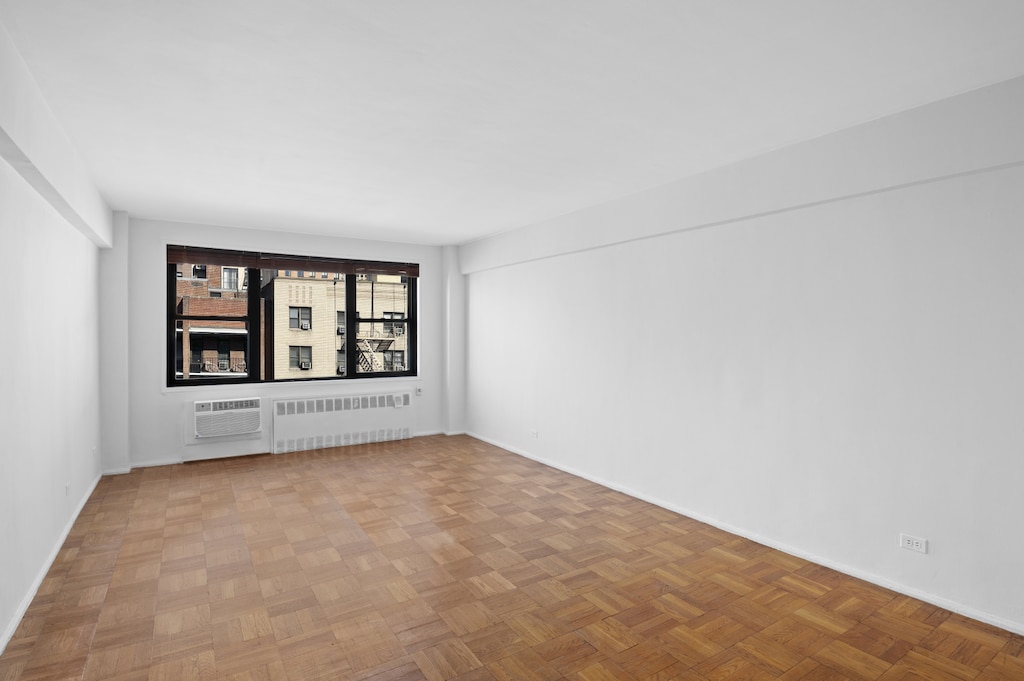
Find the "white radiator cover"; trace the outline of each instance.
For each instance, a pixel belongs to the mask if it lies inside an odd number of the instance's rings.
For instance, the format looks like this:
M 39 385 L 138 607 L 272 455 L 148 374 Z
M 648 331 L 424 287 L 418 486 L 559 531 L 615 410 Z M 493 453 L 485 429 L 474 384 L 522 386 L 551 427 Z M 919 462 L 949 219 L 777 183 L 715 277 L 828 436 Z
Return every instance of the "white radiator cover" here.
M 413 412 L 411 408 L 411 395 L 407 392 L 392 392 L 388 393 L 276 400 L 273 409 L 273 454 L 412 438 Z
M 259 433 L 262 427 L 261 404 L 260 397 L 238 399 L 194 401 L 194 436 L 198 439 L 202 438 Z

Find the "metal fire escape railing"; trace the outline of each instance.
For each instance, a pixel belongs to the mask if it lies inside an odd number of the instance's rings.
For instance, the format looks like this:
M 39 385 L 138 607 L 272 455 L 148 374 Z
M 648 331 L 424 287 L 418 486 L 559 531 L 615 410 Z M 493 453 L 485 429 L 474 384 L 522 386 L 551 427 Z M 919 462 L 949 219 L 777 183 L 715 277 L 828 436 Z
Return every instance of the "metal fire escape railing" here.
M 394 343 L 394 338 L 364 338 L 357 341 L 357 348 L 359 352 L 359 365 L 361 370 L 365 373 L 386 371 L 381 355 Z

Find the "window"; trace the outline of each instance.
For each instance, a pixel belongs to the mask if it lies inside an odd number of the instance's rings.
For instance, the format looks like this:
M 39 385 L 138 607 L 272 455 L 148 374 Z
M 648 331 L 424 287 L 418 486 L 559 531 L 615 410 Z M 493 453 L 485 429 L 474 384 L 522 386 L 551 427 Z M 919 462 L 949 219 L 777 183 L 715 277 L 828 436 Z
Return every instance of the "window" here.
M 404 333 L 404 323 L 397 323 L 393 321 L 385 321 L 383 324 L 383 329 L 384 333 L 392 336 L 401 335 Z M 405 316 L 404 313 L 398 312 L 384 312 L 382 317 L 386 320 L 404 320 Z
M 312 346 L 289 346 L 289 368 L 293 369 L 308 370 L 312 369 Z
M 418 264 L 376 262 L 173 246 L 167 246 L 167 385 L 184 385 L 307 380 L 351 380 L 384 376 L 415 376 L 417 372 L 416 350 Z
M 386 371 L 402 371 L 404 367 L 404 360 L 405 352 L 400 350 L 389 350 L 384 352 L 383 360 Z
M 289 328 L 304 330 L 311 330 L 311 307 L 289 307 Z

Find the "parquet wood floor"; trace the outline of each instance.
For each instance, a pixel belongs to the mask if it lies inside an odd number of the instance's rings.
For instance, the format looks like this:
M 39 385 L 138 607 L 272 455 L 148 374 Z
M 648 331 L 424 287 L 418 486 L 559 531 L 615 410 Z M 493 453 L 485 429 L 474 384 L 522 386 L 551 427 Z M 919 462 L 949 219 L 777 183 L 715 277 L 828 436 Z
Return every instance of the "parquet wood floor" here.
M 508 681 L 703 680 L 867 681 L 1024 679 L 1024 638 L 809 563 L 466 437 L 437 437 L 275 456 L 266 455 L 145 469 L 101 479 L 0 662 L 0 681 L 199 681 L 323 681 L 331 679 Z

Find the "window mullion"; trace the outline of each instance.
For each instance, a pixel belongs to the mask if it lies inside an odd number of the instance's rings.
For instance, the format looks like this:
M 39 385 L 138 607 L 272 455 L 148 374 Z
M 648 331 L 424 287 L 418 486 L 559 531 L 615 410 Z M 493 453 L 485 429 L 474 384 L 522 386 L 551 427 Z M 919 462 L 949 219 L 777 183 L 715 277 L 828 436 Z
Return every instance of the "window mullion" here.
M 261 293 L 261 277 L 259 268 L 248 268 L 246 277 L 249 283 L 248 292 L 247 354 L 246 363 L 250 368 L 247 382 L 262 382 L 264 365 L 261 349 L 262 326 L 261 321 L 261 308 L 263 300 Z
M 359 332 L 358 325 L 356 275 L 345 275 L 344 279 L 345 285 L 345 306 L 346 328 L 345 345 L 346 367 L 346 378 L 356 376 L 358 371 L 358 362 L 357 339 Z

